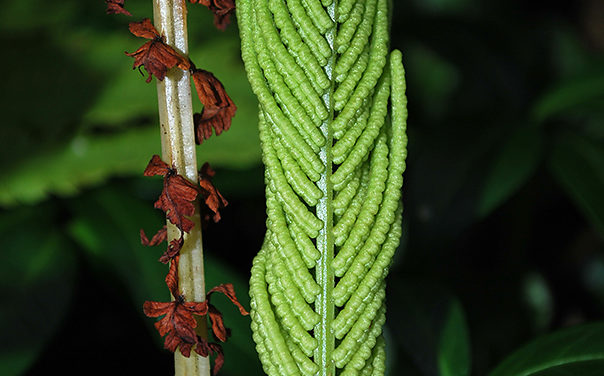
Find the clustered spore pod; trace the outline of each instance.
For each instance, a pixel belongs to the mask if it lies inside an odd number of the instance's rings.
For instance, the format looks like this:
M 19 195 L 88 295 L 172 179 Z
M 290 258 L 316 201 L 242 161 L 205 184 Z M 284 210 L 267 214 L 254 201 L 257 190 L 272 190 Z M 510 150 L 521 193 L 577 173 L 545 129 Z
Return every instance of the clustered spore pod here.
M 270 375 L 383 375 L 385 368 L 385 346 L 381 331 L 385 320 L 385 278 L 401 235 L 401 192 L 406 154 L 406 105 L 404 71 L 400 51 L 389 52 L 389 0 L 237 0 L 237 13 L 242 42 L 242 54 L 251 85 L 259 100 L 259 124 L 265 170 L 267 214 L 267 231 L 264 243 L 253 264 L 250 289 L 254 338 L 265 372 Z

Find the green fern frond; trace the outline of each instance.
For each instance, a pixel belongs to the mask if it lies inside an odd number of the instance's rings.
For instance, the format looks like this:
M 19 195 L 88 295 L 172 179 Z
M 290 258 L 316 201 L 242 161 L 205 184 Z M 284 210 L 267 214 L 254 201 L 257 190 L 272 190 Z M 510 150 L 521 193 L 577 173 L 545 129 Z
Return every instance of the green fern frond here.
M 250 291 L 252 298 L 252 327 L 258 352 L 266 374 L 273 375 L 383 375 L 385 368 L 385 345 L 381 335 L 385 317 L 385 279 L 401 235 L 401 191 L 406 154 L 406 105 L 404 71 L 399 50 L 389 53 L 389 1 L 383 0 L 238 0 L 237 5 L 243 57 L 251 85 L 259 100 L 259 124 L 265 170 L 267 209 L 267 231 L 264 243 L 253 264 Z

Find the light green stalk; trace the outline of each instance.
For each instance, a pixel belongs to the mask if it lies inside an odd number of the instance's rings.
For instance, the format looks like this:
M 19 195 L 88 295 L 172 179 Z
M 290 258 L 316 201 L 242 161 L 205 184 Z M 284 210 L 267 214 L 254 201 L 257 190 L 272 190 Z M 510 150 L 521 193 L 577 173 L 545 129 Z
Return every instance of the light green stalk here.
M 259 122 L 267 189 L 267 232 L 263 246 L 254 261 L 250 283 L 252 330 L 264 371 L 270 375 L 383 375 L 385 368 L 385 346 L 381 335 L 385 317 L 385 277 L 401 236 L 401 191 L 406 152 L 406 107 L 404 74 L 400 51 L 388 52 L 389 0 L 238 0 L 237 8 L 242 44 L 242 54 L 251 85 L 260 102 Z
M 163 81 L 157 81 L 158 100 L 161 130 L 162 152 L 162 159 L 176 168 L 179 174 L 194 182 L 198 179 L 190 79 L 190 72 L 172 68 Z M 200 302 L 205 300 L 205 285 L 201 225 L 199 211 L 191 218 L 195 224 L 192 230 L 184 237 L 185 241 L 180 253 L 178 274 L 180 291 L 187 300 Z M 185 0 L 154 0 L 154 25 L 165 38 L 165 42 L 184 55 L 188 55 L 187 21 Z M 210 376 L 209 358 L 199 356 L 193 351 L 188 359 L 179 352 L 175 351 L 175 375 L 180 376 Z M 180 231 L 168 222 L 168 241 L 180 236 Z M 202 337 L 207 338 L 206 320 L 198 320 L 198 332 Z
M 326 167 L 316 185 L 322 191 L 322 196 L 317 203 L 316 210 L 317 217 L 323 224 L 316 241 L 316 247 L 320 254 L 315 270 L 315 279 L 321 287 L 321 291 L 315 302 L 315 310 L 321 319 L 314 329 L 315 337 L 318 342 L 314 355 L 315 362 L 319 367 L 321 376 L 335 375 L 335 364 L 332 358 L 335 342 L 332 326 L 335 307 L 333 299 L 334 272 L 331 264 L 335 254 L 333 231 L 333 187 L 330 183 L 332 170 Z M 336 32 L 334 24 L 326 34 L 326 39 L 332 52 L 324 68 L 327 76 L 330 81 L 330 86 L 323 96 L 325 107 L 330 110 L 328 118 L 323 121 L 320 127 L 321 132 L 326 138 L 325 144 L 318 153 L 325 167 L 333 165 L 333 160 L 331 146 L 333 142 L 333 133 L 330 125 L 334 118 L 333 103 L 333 94 L 335 87 L 335 83 L 333 79 L 336 55 L 334 49 Z M 335 20 L 335 1 L 327 9 L 328 14 L 332 20 Z

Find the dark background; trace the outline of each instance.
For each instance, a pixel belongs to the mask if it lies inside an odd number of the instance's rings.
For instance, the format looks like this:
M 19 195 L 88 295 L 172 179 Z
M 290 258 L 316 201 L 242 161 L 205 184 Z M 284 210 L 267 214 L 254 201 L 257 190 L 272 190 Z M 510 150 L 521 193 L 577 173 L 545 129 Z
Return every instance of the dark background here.
M 402 50 L 407 74 L 409 155 L 403 194 L 405 207 L 403 239 L 389 278 L 387 335 L 390 375 L 439 375 L 443 330 L 452 330 L 457 341 L 453 358 L 471 366 L 471 375 L 485 375 L 515 349 L 539 335 L 574 325 L 603 319 L 604 306 L 604 2 L 598 0 L 550 1 L 396 0 L 392 23 L 392 47 Z M 163 349 L 152 320 L 142 316 L 143 301 L 169 299 L 163 281 L 165 266 L 155 261 L 162 250 L 140 246 L 138 229 L 152 233 L 163 224 L 162 214 L 152 206 L 161 189 L 161 180 L 140 176 L 152 154 L 159 152 L 155 84 L 146 84 L 123 51 L 134 51 L 143 41 L 128 33 L 129 17 L 104 15 L 104 1 L 1 0 L 0 4 L 1 94 L 0 256 L 0 375 L 36 375 L 69 370 L 95 373 L 172 374 L 172 355 Z M 231 204 L 222 212 L 222 221 L 204 230 L 208 286 L 233 281 L 242 300 L 248 307 L 247 284 L 252 258 L 261 245 L 264 229 L 263 176 L 256 125 L 256 104 L 240 61 L 236 21 L 223 33 L 213 29 L 211 16 L 205 7 L 191 5 L 189 20 L 191 56 L 198 66 L 211 71 L 220 79 L 239 108 L 230 131 L 199 146 L 199 162 L 209 160 L 217 172 L 214 182 Z M 247 319 L 224 300 L 216 299 L 234 333 L 225 347 L 227 361 L 222 375 L 261 375 Z M 151 1 L 127 0 L 127 6 L 137 19 L 151 16 Z

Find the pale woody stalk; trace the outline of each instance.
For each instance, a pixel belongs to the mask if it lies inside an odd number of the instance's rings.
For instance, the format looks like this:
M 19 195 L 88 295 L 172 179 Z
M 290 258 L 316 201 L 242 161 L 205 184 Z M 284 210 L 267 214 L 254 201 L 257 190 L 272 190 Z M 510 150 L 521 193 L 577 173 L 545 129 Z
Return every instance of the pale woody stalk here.
M 157 80 L 159 115 L 161 128 L 162 160 L 175 167 L 178 173 L 195 183 L 198 179 L 190 79 L 190 72 L 174 68 L 169 71 L 163 81 Z M 205 289 L 202 238 L 199 209 L 191 219 L 196 223 L 192 230 L 184 236 L 185 242 L 180 252 L 179 271 L 179 289 L 187 300 L 200 302 L 205 300 Z M 164 36 L 166 43 L 185 56 L 188 54 L 187 20 L 186 21 L 187 10 L 185 0 L 154 0 L 154 24 L 159 33 Z M 175 376 L 210 376 L 209 358 L 200 356 L 192 351 L 190 357 L 186 358 L 177 350 L 175 354 Z M 168 241 L 180 235 L 179 229 L 168 222 Z M 198 322 L 198 333 L 207 338 L 206 321 L 202 318 Z

